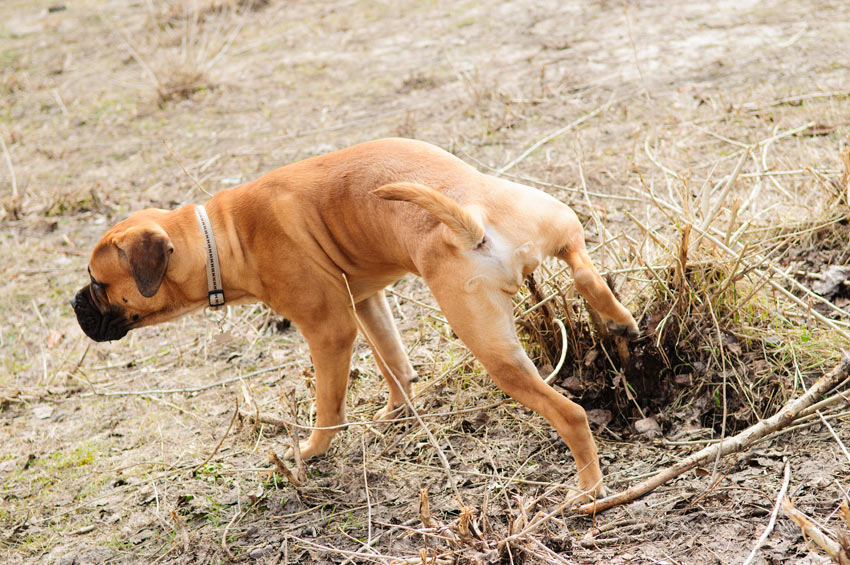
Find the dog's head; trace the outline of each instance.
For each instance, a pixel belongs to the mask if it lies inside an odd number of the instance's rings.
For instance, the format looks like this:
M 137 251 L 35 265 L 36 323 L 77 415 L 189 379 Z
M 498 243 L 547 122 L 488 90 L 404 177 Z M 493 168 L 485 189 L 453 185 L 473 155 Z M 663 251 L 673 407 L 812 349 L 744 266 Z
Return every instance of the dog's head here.
M 169 236 L 156 220 L 166 212 L 155 210 L 146 210 L 137 213 L 110 229 L 95 246 L 88 268 L 90 282 L 76 293 L 71 302 L 81 329 L 94 341 L 110 341 L 120 339 L 131 329 L 159 322 L 174 308 L 173 290 L 165 283 L 174 247 Z

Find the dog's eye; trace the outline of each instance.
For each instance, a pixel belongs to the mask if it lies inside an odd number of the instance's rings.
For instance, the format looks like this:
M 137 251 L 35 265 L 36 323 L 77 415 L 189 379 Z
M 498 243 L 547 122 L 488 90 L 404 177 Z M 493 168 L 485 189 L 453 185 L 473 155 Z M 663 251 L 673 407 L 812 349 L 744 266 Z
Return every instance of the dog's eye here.
M 97 299 L 107 301 L 106 285 L 103 284 L 91 278 L 91 287 L 92 293 Z

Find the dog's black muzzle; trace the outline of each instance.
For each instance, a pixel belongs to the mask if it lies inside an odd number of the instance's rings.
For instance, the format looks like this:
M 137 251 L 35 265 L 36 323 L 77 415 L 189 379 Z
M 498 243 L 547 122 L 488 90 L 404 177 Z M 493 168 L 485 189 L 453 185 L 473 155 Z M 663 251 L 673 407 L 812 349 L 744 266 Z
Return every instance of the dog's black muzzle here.
M 119 312 L 112 310 L 102 313 L 93 302 L 90 285 L 87 285 L 79 290 L 70 303 L 76 315 L 80 327 L 88 337 L 98 342 L 118 340 L 126 335 L 130 328 L 128 321 Z

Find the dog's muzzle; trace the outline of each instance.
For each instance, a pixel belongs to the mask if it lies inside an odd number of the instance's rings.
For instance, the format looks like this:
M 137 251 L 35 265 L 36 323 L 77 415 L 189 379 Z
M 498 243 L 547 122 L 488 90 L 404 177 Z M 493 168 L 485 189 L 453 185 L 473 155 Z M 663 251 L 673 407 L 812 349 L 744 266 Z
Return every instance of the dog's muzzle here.
M 81 328 L 87 336 L 98 342 L 118 340 L 126 335 L 130 328 L 128 321 L 118 312 L 110 310 L 103 314 L 92 301 L 90 284 L 79 290 L 70 302 Z

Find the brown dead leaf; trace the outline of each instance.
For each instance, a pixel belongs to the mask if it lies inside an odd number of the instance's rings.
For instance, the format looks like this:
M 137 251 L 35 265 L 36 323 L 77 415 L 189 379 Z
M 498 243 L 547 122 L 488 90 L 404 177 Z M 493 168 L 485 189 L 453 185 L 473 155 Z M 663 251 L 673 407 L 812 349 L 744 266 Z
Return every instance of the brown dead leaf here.
M 604 428 L 613 419 L 613 415 L 610 410 L 602 409 L 591 409 L 586 411 L 589 422 L 600 429 Z
M 581 382 L 578 378 L 574 376 L 570 376 L 565 379 L 561 384 L 564 388 L 573 393 L 580 393 L 585 389 Z

